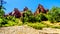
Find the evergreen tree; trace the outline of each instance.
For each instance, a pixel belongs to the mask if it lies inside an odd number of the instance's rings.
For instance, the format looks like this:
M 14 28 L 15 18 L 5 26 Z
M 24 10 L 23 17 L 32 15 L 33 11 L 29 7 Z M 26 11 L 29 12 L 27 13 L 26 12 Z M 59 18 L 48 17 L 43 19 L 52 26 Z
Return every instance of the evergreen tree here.
M 5 9 L 3 5 L 3 4 L 7 3 L 5 1 L 1 0 L 0 1 L 0 16 L 4 15 L 5 13 L 3 9 Z

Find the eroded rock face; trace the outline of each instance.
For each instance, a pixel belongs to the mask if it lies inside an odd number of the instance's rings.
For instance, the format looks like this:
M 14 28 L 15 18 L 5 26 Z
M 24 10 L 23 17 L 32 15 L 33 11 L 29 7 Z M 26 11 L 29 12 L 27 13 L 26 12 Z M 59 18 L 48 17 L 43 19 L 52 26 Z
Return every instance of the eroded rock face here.
M 0 34 L 60 34 L 60 29 L 48 28 L 44 28 L 41 30 L 37 30 L 27 26 L 15 26 L 11 27 L 0 27 Z
M 14 8 L 14 11 L 10 13 L 9 14 L 9 15 L 14 16 L 18 18 L 21 17 L 21 12 L 17 9 L 19 8 Z
M 28 9 L 26 6 L 23 10 L 23 11 L 27 11 Z
M 36 8 L 36 13 L 35 11 L 34 15 L 41 13 L 39 12 L 46 13 L 48 12 L 48 8 L 46 11 L 44 8 L 41 4 L 39 4 L 37 10 Z
M 16 26 L 14 27 L 1 27 L 0 30 L 0 34 L 38 34 L 40 33 L 36 30 L 32 28 L 23 26 Z
M 60 34 L 60 29 L 50 28 L 44 28 L 41 30 L 39 30 L 39 33 L 42 34 Z
M 14 10 L 10 13 L 9 14 L 9 15 L 14 16 L 17 18 L 21 17 L 22 15 L 23 17 L 23 13 L 27 11 L 29 9 L 26 7 L 22 10 L 24 11 L 19 11 L 18 8 L 14 8 Z M 6 16 L 7 16 L 7 15 L 6 14 Z

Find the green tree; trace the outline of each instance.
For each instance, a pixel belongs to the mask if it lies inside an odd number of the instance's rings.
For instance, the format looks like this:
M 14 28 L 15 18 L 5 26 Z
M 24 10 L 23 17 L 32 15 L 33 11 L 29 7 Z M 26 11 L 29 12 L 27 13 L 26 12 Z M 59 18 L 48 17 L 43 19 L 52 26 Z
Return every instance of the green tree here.
M 22 21 L 24 22 L 28 22 L 31 21 L 33 13 L 32 15 L 32 12 L 29 10 L 28 10 L 24 12 L 23 15 Z
M 38 22 L 45 21 L 48 19 L 46 18 L 44 13 L 41 13 L 35 16 L 35 20 Z
M 58 7 L 53 7 L 48 13 L 46 16 L 47 17 L 49 21 L 54 22 L 59 22 L 60 20 L 60 8 Z
M 7 3 L 5 1 L 1 0 L 0 1 L 0 16 L 4 15 L 5 13 L 3 9 L 5 9 L 3 5 L 3 4 Z
M 0 9 L 0 16 L 4 15 L 5 13 L 3 9 Z

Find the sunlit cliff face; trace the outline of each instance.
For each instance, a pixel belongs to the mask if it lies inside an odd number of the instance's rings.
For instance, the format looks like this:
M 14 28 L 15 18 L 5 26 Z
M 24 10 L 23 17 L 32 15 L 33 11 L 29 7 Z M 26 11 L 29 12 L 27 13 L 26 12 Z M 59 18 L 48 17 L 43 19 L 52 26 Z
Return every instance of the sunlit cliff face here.
M 14 8 L 14 11 L 10 13 L 9 14 L 9 15 L 14 16 L 18 18 L 21 17 L 21 12 L 16 8 Z
M 14 11 L 10 13 L 9 14 L 9 15 L 14 16 L 18 18 L 24 15 L 22 14 L 28 10 L 28 8 L 26 6 L 21 13 L 17 8 L 14 8 Z
M 40 4 L 39 3 L 37 10 L 36 8 L 36 13 L 35 11 L 34 15 L 39 14 L 41 13 L 39 12 L 46 13 L 48 12 L 48 10 L 45 10 L 43 6 Z
M 45 10 L 43 6 L 39 4 L 38 6 L 39 12 L 40 12 L 44 13 L 45 11 Z
M 23 10 L 23 11 L 27 11 L 28 9 L 26 6 Z
M 30 10 L 26 7 L 22 10 L 24 11 L 19 11 L 18 8 L 14 8 L 14 10 L 10 13 L 9 14 L 9 15 L 14 16 L 18 18 L 24 15 L 22 14 L 27 11 L 28 10 Z M 34 14 L 35 15 L 40 14 L 40 12 L 45 13 L 49 12 L 47 11 L 49 10 L 45 10 L 43 6 L 40 4 L 39 4 Z

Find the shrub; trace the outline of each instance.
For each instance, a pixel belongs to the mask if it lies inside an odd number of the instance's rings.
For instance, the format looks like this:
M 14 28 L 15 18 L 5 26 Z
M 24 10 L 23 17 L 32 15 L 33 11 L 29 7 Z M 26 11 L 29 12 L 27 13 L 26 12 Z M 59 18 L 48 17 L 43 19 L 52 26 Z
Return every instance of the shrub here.
M 35 20 L 38 22 L 45 21 L 47 20 L 46 15 L 45 17 L 44 13 L 41 13 L 35 16 Z
M 3 16 L 5 13 L 3 9 L 0 9 L 0 16 Z
M 8 16 L 6 17 L 0 17 L 0 27 L 2 27 L 13 26 L 18 25 L 18 26 L 22 25 L 22 21 L 19 21 L 21 20 L 12 16 Z
M 28 23 L 27 25 L 36 29 L 41 29 L 47 26 L 41 23 Z
M 57 7 L 53 7 L 48 13 L 46 16 L 50 22 L 59 22 L 60 20 L 60 8 Z

